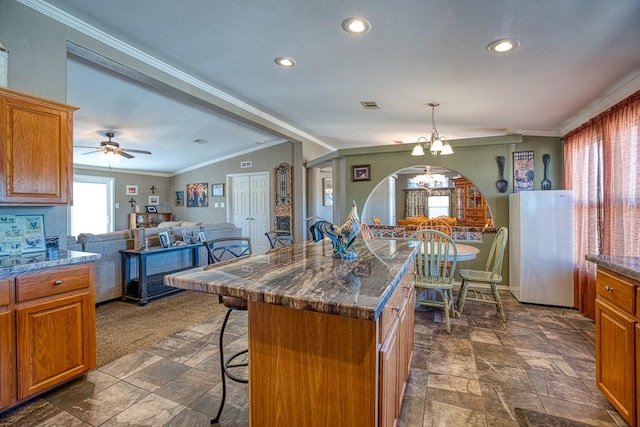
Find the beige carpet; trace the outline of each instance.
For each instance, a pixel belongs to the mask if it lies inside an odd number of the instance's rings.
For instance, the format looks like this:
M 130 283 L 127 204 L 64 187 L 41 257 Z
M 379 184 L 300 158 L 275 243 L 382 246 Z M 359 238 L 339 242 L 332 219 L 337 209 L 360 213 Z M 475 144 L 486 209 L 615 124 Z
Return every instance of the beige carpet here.
M 218 303 L 218 295 L 190 291 L 185 291 L 151 301 L 142 307 L 134 302 L 115 301 L 100 305 L 96 309 L 97 366 L 102 366 L 132 352 L 151 346 L 165 337 L 220 313 L 225 309 L 223 305 Z

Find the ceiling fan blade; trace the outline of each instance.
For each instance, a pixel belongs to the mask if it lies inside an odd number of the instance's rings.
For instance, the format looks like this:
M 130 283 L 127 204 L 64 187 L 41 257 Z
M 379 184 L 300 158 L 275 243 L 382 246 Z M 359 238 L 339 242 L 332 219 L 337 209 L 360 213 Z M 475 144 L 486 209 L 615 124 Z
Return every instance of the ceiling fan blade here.
M 114 153 L 122 156 L 128 159 L 134 158 L 135 157 L 125 152 L 123 151 L 125 150 L 119 149 L 121 150 L 114 151 Z
M 104 151 L 100 149 L 96 149 L 93 151 L 89 151 L 81 154 L 83 155 L 92 154 L 98 152 L 102 152 Z M 85 147 L 88 148 L 95 148 L 93 147 Z
M 101 149 L 101 147 L 89 146 L 73 146 L 73 148 L 82 148 L 93 149 L 97 150 Z
M 121 151 L 131 152 L 135 153 L 146 154 L 153 154 L 149 151 L 142 150 L 130 149 L 121 149 Z

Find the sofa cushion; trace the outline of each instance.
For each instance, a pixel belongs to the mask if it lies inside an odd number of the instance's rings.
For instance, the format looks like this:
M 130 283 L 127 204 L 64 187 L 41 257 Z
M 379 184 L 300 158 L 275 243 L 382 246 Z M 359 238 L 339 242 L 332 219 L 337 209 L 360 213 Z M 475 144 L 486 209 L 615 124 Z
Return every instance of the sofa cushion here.
M 183 221 L 166 221 L 168 222 L 163 222 L 159 223 L 157 227 L 165 228 L 168 227 L 177 227 L 181 226 L 182 222 Z
M 94 242 L 99 242 L 117 240 L 125 240 L 131 238 L 131 234 L 130 230 L 122 230 L 118 231 L 109 233 L 98 234 L 88 233 L 79 233 L 77 240 L 78 242 L 84 244 Z

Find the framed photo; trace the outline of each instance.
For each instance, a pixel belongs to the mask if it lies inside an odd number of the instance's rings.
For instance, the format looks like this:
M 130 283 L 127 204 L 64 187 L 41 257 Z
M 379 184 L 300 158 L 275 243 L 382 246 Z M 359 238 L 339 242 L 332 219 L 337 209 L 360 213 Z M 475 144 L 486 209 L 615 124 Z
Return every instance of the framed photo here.
M 147 205 L 146 207 L 146 211 L 149 213 L 157 213 L 157 206 L 155 205 Z
M 159 196 L 157 195 L 152 195 L 148 197 L 149 205 L 159 205 Z
M 184 191 L 176 191 L 175 194 L 175 200 L 174 202 L 175 206 L 184 206 Z
M 158 233 L 158 236 L 162 247 L 164 248 L 168 248 L 170 245 L 170 240 L 169 233 L 166 231 Z
M 203 243 L 206 241 L 206 237 L 204 232 L 199 232 L 198 237 L 200 242 Z
M 513 189 L 514 193 L 522 191 L 530 191 L 534 190 L 534 151 L 525 151 L 521 152 L 513 152 Z
M 126 195 L 131 196 L 137 196 L 138 194 L 138 185 L 133 185 L 127 184 L 126 186 L 125 193 Z
M 370 176 L 370 165 L 359 165 L 357 166 L 352 166 L 352 175 L 351 180 L 354 181 L 370 181 L 371 177 Z
M 212 184 L 212 188 L 211 193 L 212 197 L 224 197 L 224 186 L 223 182 L 218 184 Z
M 187 207 L 208 207 L 208 183 L 192 183 L 187 185 Z
M 333 194 L 332 179 L 330 178 L 323 178 L 322 180 L 323 194 L 323 206 L 333 206 Z

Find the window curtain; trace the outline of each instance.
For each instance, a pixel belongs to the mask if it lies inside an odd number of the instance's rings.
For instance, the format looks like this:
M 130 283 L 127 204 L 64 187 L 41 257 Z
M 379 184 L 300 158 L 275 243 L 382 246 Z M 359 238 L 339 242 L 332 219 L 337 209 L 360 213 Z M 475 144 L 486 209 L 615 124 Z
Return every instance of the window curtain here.
M 422 189 L 412 189 L 408 190 L 404 190 L 405 194 L 404 214 L 404 218 L 417 215 L 428 216 L 428 199 L 429 191 Z
M 565 160 L 565 188 L 573 190 L 575 207 L 574 216 L 574 252 L 576 264 L 574 274 L 575 301 L 577 309 L 590 317 L 595 318 L 595 290 L 596 266 L 584 259 L 586 254 L 602 254 L 616 256 L 640 256 L 640 220 L 639 199 L 640 158 L 638 146 L 640 131 L 640 95 L 639 91 L 565 136 L 564 156 Z

